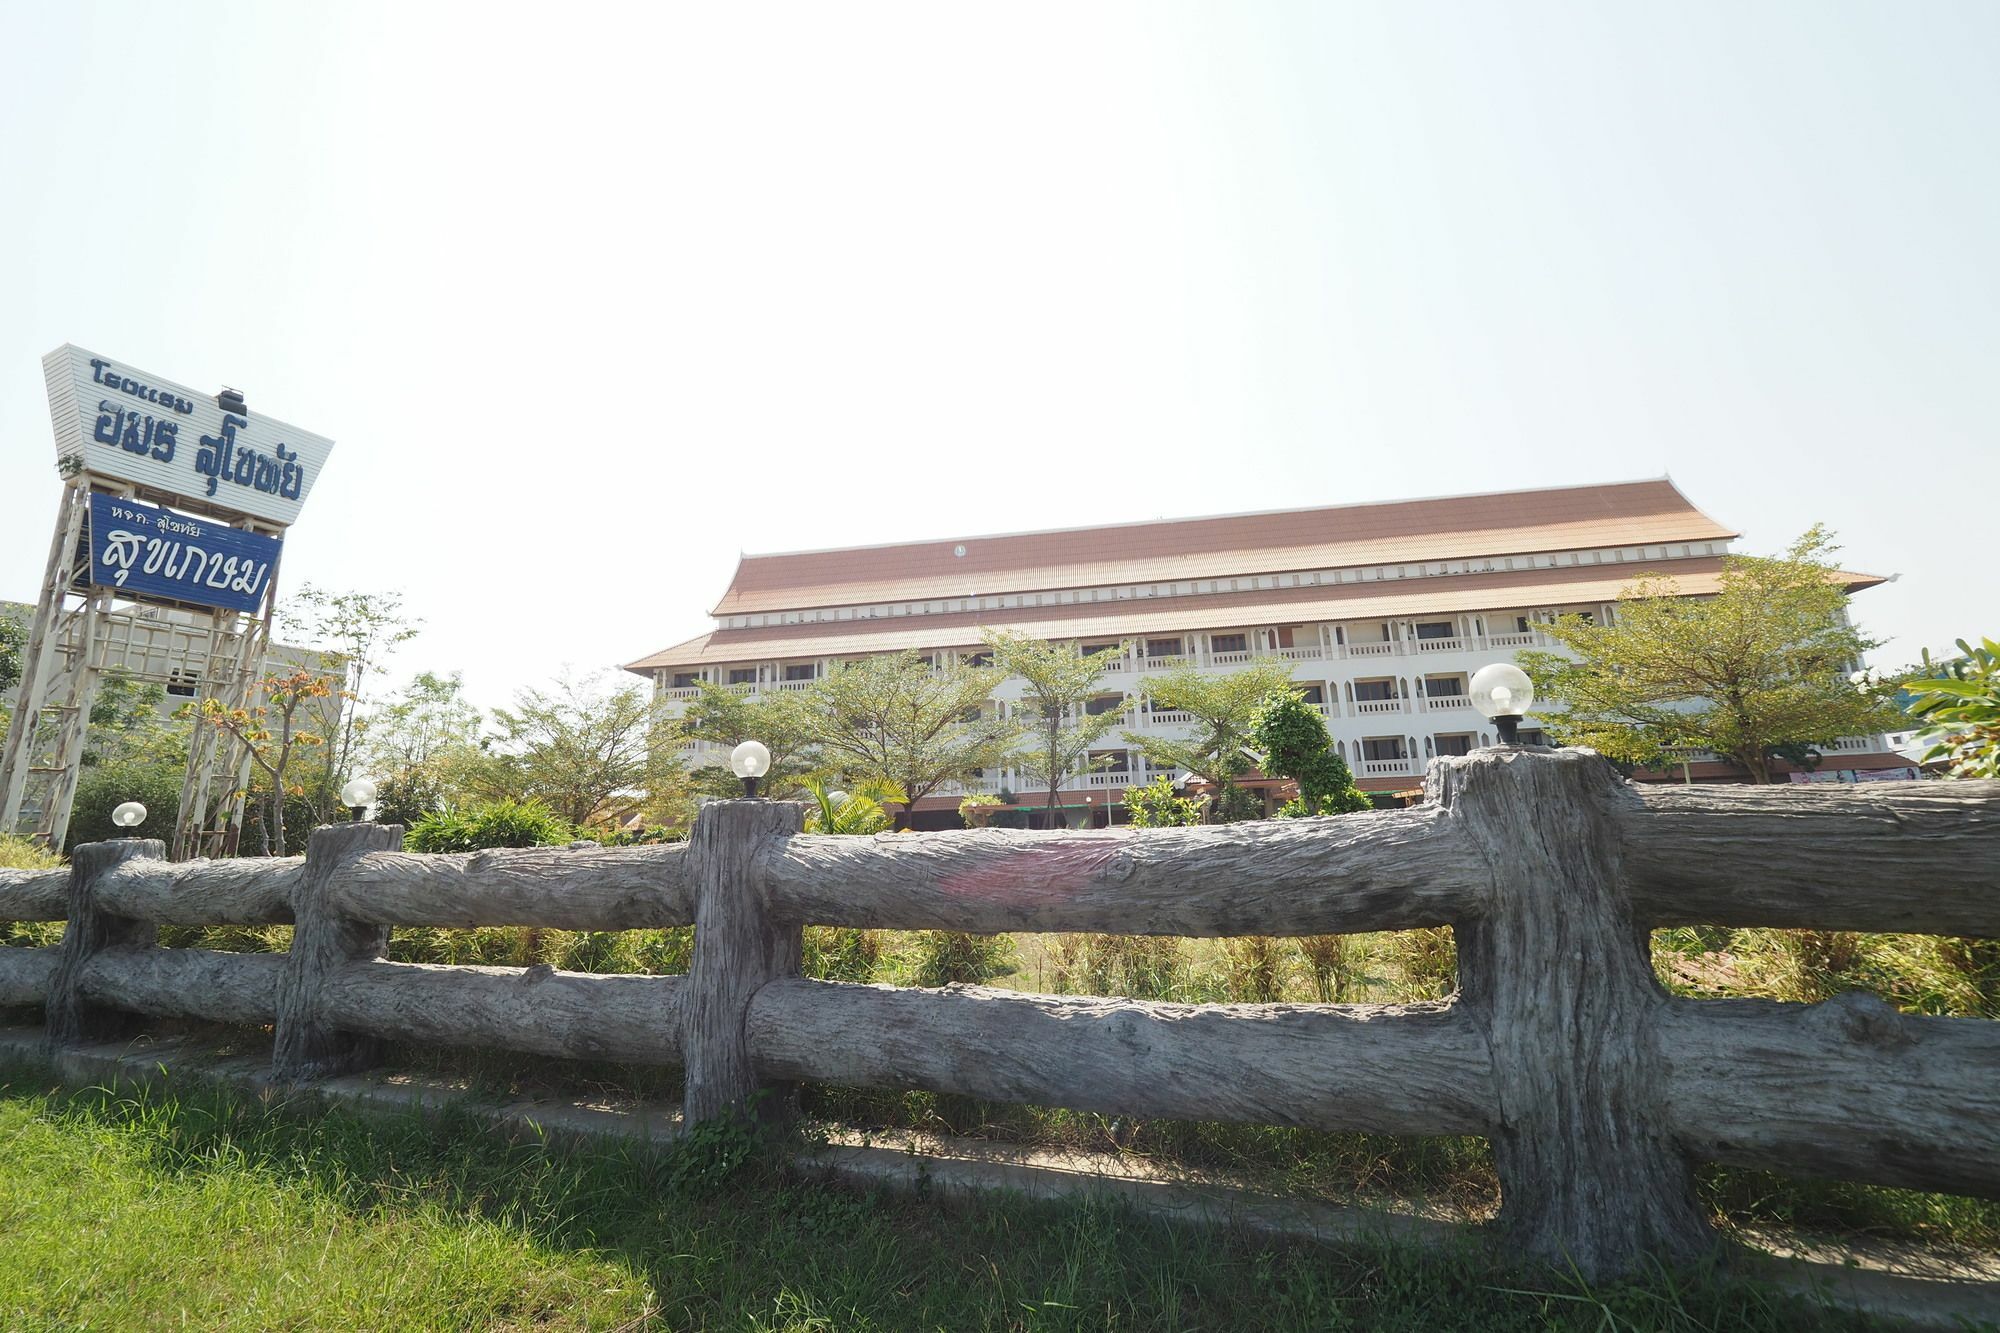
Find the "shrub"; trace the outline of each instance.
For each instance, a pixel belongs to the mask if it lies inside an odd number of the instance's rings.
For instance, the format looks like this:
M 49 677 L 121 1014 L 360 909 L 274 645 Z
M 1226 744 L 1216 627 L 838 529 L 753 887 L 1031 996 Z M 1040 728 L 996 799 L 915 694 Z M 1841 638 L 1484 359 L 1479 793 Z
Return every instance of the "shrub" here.
M 1383 937 L 1385 953 L 1402 977 L 1404 998 L 1431 1000 L 1447 998 L 1457 989 L 1455 938 L 1449 926 L 1394 932 Z
M 807 927 L 803 933 L 803 974 L 814 979 L 865 983 L 873 980 L 884 953 L 879 932 L 849 928 L 829 927 Z
M 118 837 L 125 833 L 111 822 L 111 811 L 124 801 L 135 800 L 147 806 L 147 819 L 137 832 L 141 835 L 171 841 L 178 814 L 185 765 L 177 763 L 120 762 L 86 767 L 79 776 L 66 842 L 67 848 Z
M 56 868 L 65 864 L 61 857 L 47 851 L 28 839 L 9 835 L 0 835 L 0 869 L 16 869 L 31 870 Z
M 505 799 L 472 807 L 468 810 L 446 809 L 423 815 L 407 832 L 404 845 L 410 851 L 438 853 L 564 844 L 575 839 L 575 829 L 540 802 Z
M 1225 940 L 1225 975 L 1229 996 L 1232 1001 L 1251 1003 L 1275 1003 L 1283 998 L 1285 987 L 1284 953 L 1281 941 L 1267 936 L 1250 936 Z
M 1321 714 L 1294 688 L 1287 687 L 1269 693 L 1258 707 L 1253 726 L 1252 741 L 1265 752 L 1264 772 L 1295 780 L 1300 795 L 1280 809 L 1278 817 L 1351 813 L 1372 809 L 1372 802 L 1355 786 L 1349 764 L 1335 750 Z
M 1197 825 L 1202 821 L 1202 802 L 1198 799 L 1178 796 L 1168 776 L 1162 775 L 1144 786 L 1126 788 L 1121 797 L 1134 827 L 1164 827 Z
M 1300 937 L 1295 941 L 1311 978 L 1316 997 L 1322 1003 L 1338 1003 L 1356 977 L 1357 950 L 1347 936 L 1335 934 L 1322 934 Z

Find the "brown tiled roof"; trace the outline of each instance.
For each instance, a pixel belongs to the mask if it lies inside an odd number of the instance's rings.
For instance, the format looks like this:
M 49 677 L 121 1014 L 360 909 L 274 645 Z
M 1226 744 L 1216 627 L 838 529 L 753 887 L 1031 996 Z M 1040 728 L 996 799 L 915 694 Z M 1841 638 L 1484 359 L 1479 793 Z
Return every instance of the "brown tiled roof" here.
M 713 615 L 990 595 L 1026 591 L 1530 553 L 1592 547 L 1727 539 L 1738 535 L 1700 513 L 1667 478 L 1645 481 L 1155 522 L 787 554 L 745 556 Z
M 1582 566 L 1217 594 L 758 627 L 712 631 L 628 665 L 642 675 L 658 668 L 688 668 L 714 663 L 850 655 L 900 650 L 975 646 L 982 626 L 1001 626 L 1033 637 L 1111 639 L 1158 633 L 1477 611 L 1496 611 L 1612 601 L 1638 576 L 1656 570 L 1673 578 L 1681 594 L 1702 595 L 1718 591 L 1723 559 L 1708 557 L 1619 566 Z M 1885 581 L 1880 576 L 1846 572 L 1840 576 L 1851 592 Z

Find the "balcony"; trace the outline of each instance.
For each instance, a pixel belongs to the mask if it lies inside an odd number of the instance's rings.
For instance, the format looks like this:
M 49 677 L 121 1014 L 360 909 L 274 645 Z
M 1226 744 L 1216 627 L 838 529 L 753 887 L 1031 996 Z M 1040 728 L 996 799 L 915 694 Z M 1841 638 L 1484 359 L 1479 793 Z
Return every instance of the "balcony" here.
M 1413 761 L 1407 757 L 1382 759 L 1361 759 L 1361 773 L 1366 776 L 1408 776 L 1415 775 Z
M 813 679 L 792 679 L 782 680 L 770 683 L 769 688 L 778 691 L 803 691 L 811 688 L 818 682 Z
M 662 687 L 657 690 L 657 698 L 667 701 L 695 699 L 699 692 L 698 687 L 691 686 L 683 687 Z
M 1187 665 L 1191 659 L 1185 654 L 1172 655 L 1150 656 L 1140 659 L 1139 667 L 1140 671 L 1167 670 Z
M 1243 664 L 1249 662 L 1254 654 L 1248 651 L 1212 652 L 1209 657 L 1210 666 L 1230 666 Z
M 1488 634 L 1485 641 L 1489 648 L 1531 647 L 1541 642 L 1541 636 L 1534 631 L 1527 632 L 1512 632 L 1501 634 Z
M 1275 655 L 1283 660 L 1296 661 L 1319 660 L 1325 655 L 1325 650 L 1322 646 L 1316 644 L 1303 646 L 1282 647 L 1275 650 Z
M 1354 701 L 1352 706 L 1356 715 L 1401 713 L 1407 711 L 1404 698 L 1391 698 L 1389 699 L 1370 699 Z
M 1396 655 L 1399 645 L 1391 640 L 1380 642 L 1350 643 L 1344 646 L 1345 654 L 1350 657 L 1384 657 Z
M 1170 710 L 1150 710 L 1140 714 L 1140 723 L 1141 727 L 1164 726 L 1175 726 L 1191 724 L 1194 720 L 1193 715 L 1184 711 Z
M 1437 696 L 1424 696 L 1422 702 L 1423 710 L 1431 712 L 1471 711 L 1472 706 L 1470 698 L 1465 695 L 1439 695 Z
M 1421 638 L 1413 641 L 1419 653 L 1433 653 L 1462 651 L 1469 646 L 1466 639 L 1454 636 L 1449 638 Z

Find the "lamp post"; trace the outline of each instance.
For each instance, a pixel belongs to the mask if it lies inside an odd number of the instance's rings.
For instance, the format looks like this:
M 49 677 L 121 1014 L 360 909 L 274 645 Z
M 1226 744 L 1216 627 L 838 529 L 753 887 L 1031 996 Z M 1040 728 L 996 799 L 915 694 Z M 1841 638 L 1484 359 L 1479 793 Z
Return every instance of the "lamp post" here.
M 1525 672 L 1511 663 L 1500 662 L 1487 665 L 1473 675 L 1469 688 L 1471 702 L 1480 713 L 1494 722 L 1500 743 L 1510 746 L 1519 745 L 1518 726 L 1534 699 L 1533 684 Z
M 340 802 L 350 810 L 351 819 L 355 822 L 362 822 L 368 808 L 374 804 L 378 795 L 377 783 L 365 777 L 358 777 L 349 780 L 340 790 Z
M 730 763 L 731 770 L 743 783 L 745 798 L 756 798 L 758 782 L 770 769 L 770 752 L 764 744 L 755 740 L 746 740 L 735 747 L 731 752 Z
M 121 829 L 121 837 L 136 837 L 135 829 L 147 819 L 148 811 L 145 805 L 136 801 L 128 801 L 115 806 L 111 816 L 113 823 Z

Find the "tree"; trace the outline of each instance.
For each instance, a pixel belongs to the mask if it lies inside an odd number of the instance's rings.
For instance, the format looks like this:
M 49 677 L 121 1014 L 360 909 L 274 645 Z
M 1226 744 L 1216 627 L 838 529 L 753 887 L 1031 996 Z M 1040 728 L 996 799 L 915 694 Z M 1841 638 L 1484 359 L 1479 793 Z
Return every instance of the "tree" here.
M 1297 783 L 1299 796 L 1279 810 L 1280 817 L 1350 813 L 1372 809 L 1372 802 L 1355 786 L 1350 767 L 1334 749 L 1322 716 L 1297 689 L 1289 686 L 1266 695 L 1253 717 L 1252 739 L 1265 756 L 1261 767 L 1267 775 L 1287 777 Z
M 1087 712 L 1104 672 L 1097 655 L 1087 655 L 1071 644 L 1050 642 L 1002 630 L 986 630 L 982 635 L 1000 672 L 1022 679 L 1025 691 L 1013 711 L 1024 732 L 1024 748 L 1016 754 L 1015 763 L 1026 776 L 1046 784 L 1048 817 L 1053 824 L 1063 780 L 1101 766 L 1089 757 L 1090 750 L 1121 721 L 1125 709 L 1122 699 L 1116 709 L 1096 714 Z M 1123 646 L 1106 658 L 1124 654 Z
M 1976 647 L 1961 639 L 1957 645 L 1963 656 L 1953 661 L 1935 664 L 1926 652 L 1920 676 L 1906 682 L 1907 711 L 1920 721 L 1930 745 L 1925 761 L 1945 760 L 1954 778 L 2000 778 L 2000 644 L 1987 637 Z
M 1184 768 L 1216 788 L 1213 810 L 1219 823 L 1235 817 L 1236 778 L 1248 771 L 1252 763 L 1248 748 L 1258 705 L 1274 690 L 1289 688 L 1292 668 L 1285 661 L 1255 661 L 1228 674 L 1210 675 L 1189 666 L 1178 667 L 1148 681 L 1144 688 L 1154 708 L 1188 713 L 1194 719 L 1195 733 L 1185 740 L 1127 732 L 1124 739 L 1141 750 L 1153 768 Z
M 376 710 L 365 736 L 362 762 L 378 783 L 377 820 L 412 825 L 418 818 L 456 803 L 484 755 L 481 743 L 482 711 L 465 699 L 461 673 L 420 672 L 397 696 Z
M 207 721 L 244 744 L 255 767 L 269 780 L 266 817 L 262 825 L 265 855 L 284 855 L 287 848 L 285 798 L 303 793 L 289 777 L 297 750 L 325 745 L 325 737 L 304 727 L 311 705 L 337 692 L 336 681 L 300 668 L 284 675 L 269 675 L 256 686 L 266 701 L 243 708 L 232 708 L 213 698 L 203 699 L 200 710 Z
M 1772 755 L 1788 746 L 1826 747 L 1841 737 L 1891 730 L 1899 716 L 1885 701 L 1854 689 L 1847 674 L 1876 642 L 1849 626 L 1840 574 L 1829 558 L 1838 549 L 1824 527 L 1815 526 L 1778 557 L 1727 556 L 1718 593 L 1708 599 L 1682 596 L 1673 578 L 1645 575 L 1623 590 L 1614 622 L 1600 625 L 1580 615 L 1565 615 L 1544 629 L 1571 655 L 1525 651 L 1518 656 L 1542 696 L 1560 706 L 1544 715 L 1544 725 L 1561 743 L 1589 745 L 1614 761 L 1658 766 L 1672 747 L 1710 750 L 1746 772 L 1757 784 L 1772 781 Z
M 878 778 L 896 783 L 907 796 L 896 827 L 906 827 L 914 804 L 948 781 L 975 779 L 982 770 L 1004 763 L 1019 730 L 986 706 L 1002 672 L 961 663 L 933 666 L 912 650 L 897 654 L 872 656 L 836 670 L 806 691 L 802 707 L 811 739 L 820 747 L 823 762 L 856 779 Z
M 472 775 L 472 785 L 489 799 L 539 800 L 571 825 L 582 828 L 620 796 L 644 800 L 677 777 L 659 715 L 639 683 L 610 688 L 601 676 L 578 680 L 564 674 L 551 689 L 521 689 L 512 708 L 492 710 L 499 735 Z
M 332 660 L 324 663 L 344 673 L 343 688 L 335 694 L 336 710 L 327 731 L 332 741 L 328 756 L 324 797 L 328 798 L 349 775 L 363 727 L 361 711 L 367 704 L 371 677 L 380 674 L 393 651 L 420 631 L 421 621 L 404 616 L 400 593 L 330 592 L 307 583 L 293 596 L 285 613 L 287 631 L 310 639 L 314 647 L 331 650 Z
M 681 716 L 677 738 L 700 740 L 721 748 L 724 761 L 729 750 L 752 738 L 764 744 L 771 754 L 771 765 L 759 788 L 769 797 L 785 797 L 799 792 L 805 778 L 820 769 L 815 729 L 805 715 L 805 702 L 796 691 L 752 698 L 709 682 L 701 682 Z M 709 795 L 726 796 L 740 794 L 741 784 L 723 761 L 696 770 L 692 775 L 695 788 Z

